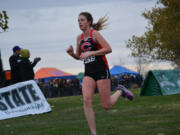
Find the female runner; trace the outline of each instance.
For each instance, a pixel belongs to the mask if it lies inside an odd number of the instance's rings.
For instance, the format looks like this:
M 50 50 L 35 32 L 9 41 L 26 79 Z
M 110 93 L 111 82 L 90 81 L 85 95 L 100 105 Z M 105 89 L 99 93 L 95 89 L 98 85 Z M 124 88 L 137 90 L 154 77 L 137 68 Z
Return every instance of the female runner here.
M 116 92 L 112 95 L 110 95 L 111 93 L 111 86 L 109 68 L 107 60 L 105 56 L 107 54 L 112 52 L 112 50 L 109 44 L 98 31 L 103 29 L 105 25 L 104 23 L 108 20 L 104 17 L 99 19 L 97 23 L 93 23 L 93 18 L 91 14 L 87 12 L 81 12 L 79 15 L 78 20 L 79 26 L 82 31 L 82 34 L 78 35 L 77 40 L 77 44 L 76 51 L 74 54 L 74 50 L 71 44 L 67 50 L 67 53 L 74 58 L 78 60 L 84 60 L 85 70 L 85 72 L 82 85 L 83 99 L 84 107 L 84 111 L 91 133 L 91 135 L 96 135 L 96 131 L 95 116 L 92 105 L 93 100 L 93 96 L 96 88 L 97 87 L 100 97 L 101 103 L 103 108 L 107 110 L 111 108 L 117 101 L 120 96 L 122 96 L 129 99 L 129 100 L 133 100 L 133 94 L 123 86 L 119 85 Z

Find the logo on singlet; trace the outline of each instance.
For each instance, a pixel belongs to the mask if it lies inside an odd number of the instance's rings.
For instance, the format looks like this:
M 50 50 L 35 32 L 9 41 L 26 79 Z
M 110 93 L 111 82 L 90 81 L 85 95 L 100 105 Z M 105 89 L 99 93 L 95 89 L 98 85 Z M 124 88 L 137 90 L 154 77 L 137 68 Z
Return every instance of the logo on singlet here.
M 87 52 L 91 51 L 92 47 L 92 44 L 89 42 L 84 42 L 83 44 L 82 42 L 81 49 L 83 52 L 84 53 L 89 53 Z M 95 61 L 95 56 L 90 56 L 84 59 L 84 63 L 87 64 Z
M 91 49 L 91 44 L 88 42 L 84 42 L 81 46 L 81 50 L 85 52 L 88 51 L 92 50 Z

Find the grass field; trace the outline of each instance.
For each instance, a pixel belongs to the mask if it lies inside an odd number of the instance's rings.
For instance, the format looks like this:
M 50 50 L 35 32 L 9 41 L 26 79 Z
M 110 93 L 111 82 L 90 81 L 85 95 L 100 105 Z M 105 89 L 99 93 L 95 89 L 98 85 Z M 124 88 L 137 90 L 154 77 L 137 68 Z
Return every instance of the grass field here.
M 103 110 L 100 103 L 98 93 L 94 97 L 94 109 L 96 113 L 96 117 L 97 129 L 98 135 L 180 135 L 180 95 L 163 96 L 143 97 L 139 97 L 139 89 L 134 89 L 136 90 L 132 90 L 135 95 L 135 101 L 130 101 L 120 98 L 116 105 L 112 109 L 108 111 Z M 0 121 L 0 135 L 89 135 L 89 129 L 83 112 L 82 101 L 82 96 L 71 96 L 73 97 L 68 97 L 48 99 L 48 101 L 52 108 L 52 112 L 39 115 L 32 115 L 26 116 L 10 119 Z

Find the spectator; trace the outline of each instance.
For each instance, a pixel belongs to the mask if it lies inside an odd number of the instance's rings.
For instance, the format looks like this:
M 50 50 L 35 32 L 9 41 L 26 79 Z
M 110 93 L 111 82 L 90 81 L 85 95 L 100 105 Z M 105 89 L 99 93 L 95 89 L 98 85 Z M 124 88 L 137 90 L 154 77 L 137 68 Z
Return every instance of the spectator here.
M 18 46 L 14 46 L 12 50 L 13 50 L 13 54 L 11 57 L 10 55 L 9 62 L 11 70 L 11 83 L 14 84 L 22 81 L 21 75 L 20 72 L 20 65 L 22 64 L 20 64 L 22 60 L 20 56 L 20 52 L 21 48 Z
M 60 82 L 59 86 L 60 88 L 60 96 L 64 96 L 65 94 L 66 80 L 65 79 L 61 79 Z
M 25 49 L 22 49 L 20 52 L 20 53 L 22 57 L 21 66 L 20 65 L 21 71 L 21 75 L 22 81 L 33 80 L 34 78 L 34 72 L 33 68 L 41 59 L 40 57 L 36 57 L 33 62 L 34 63 L 30 62 L 29 57 L 30 59 L 30 54 L 29 50 Z
M 73 95 L 79 95 L 81 93 L 80 90 L 80 83 L 78 79 L 74 79 L 73 81 L 74 85 L 74 88 Z

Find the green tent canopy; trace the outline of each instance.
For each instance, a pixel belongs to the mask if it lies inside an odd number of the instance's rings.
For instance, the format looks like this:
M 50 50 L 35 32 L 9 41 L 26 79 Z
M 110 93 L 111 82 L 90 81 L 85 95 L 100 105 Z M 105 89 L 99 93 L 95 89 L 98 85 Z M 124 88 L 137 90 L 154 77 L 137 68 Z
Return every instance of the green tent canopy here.
M 143 87 L 142 85 L 140 96 L 149 96 L 166 95 L 176 94 L 180 93 L 180 70 L 152 70 L 154 71 L 149 71 L 144 82 Z
M 84 76 L 84 74 L 85 73 L 81 72 L 77 74 L 79 75 L 76 76 L 77 79 L 82 80 Z

